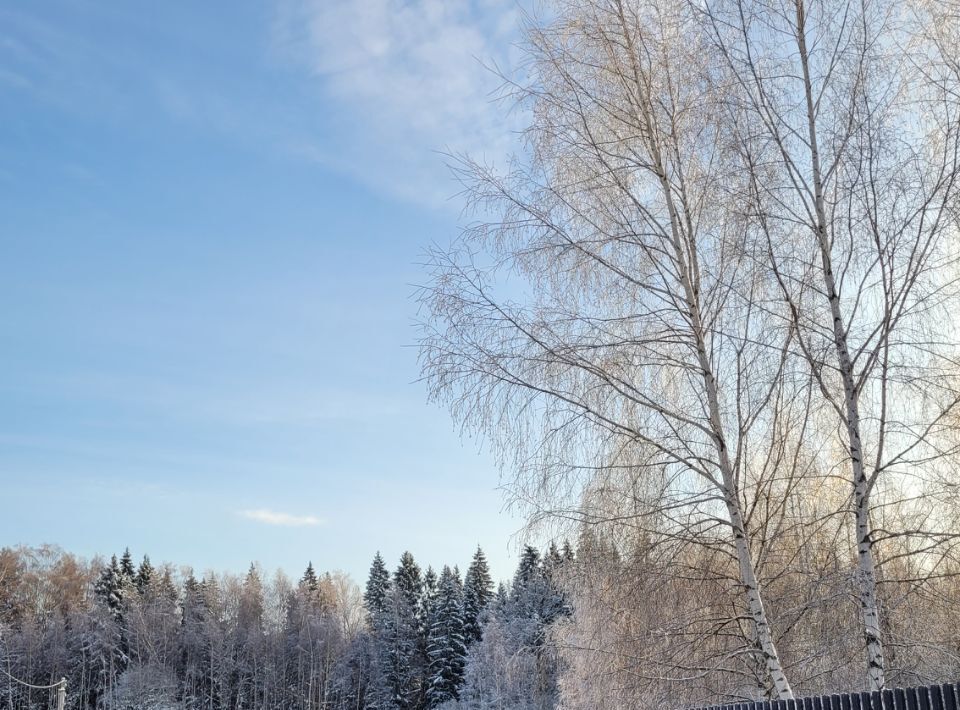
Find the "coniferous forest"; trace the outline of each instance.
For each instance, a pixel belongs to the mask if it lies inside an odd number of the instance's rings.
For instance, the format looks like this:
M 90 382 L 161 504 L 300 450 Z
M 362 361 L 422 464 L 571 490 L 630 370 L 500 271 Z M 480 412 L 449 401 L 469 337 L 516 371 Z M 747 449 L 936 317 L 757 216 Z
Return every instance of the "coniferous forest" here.
M 551 625 L 568 612 L 558 582 L 562 566 L 573 559 L 572 548 L 551 546 L 544 555 L 527 545 L 510 584 L 495 585 L 482 549 L 477 549 L 465 572 L 450 566 L 423 569 L 407 551 L 392 572 L 378 552 L 363 590 L 343 573 L 319 573 L 311 562 L 296 582 L 279 572 L 268 580 L 255 564 L 242 576 L 208 573 L 199 578 L 189 569 L 179 571 L 169 564 L 154 566 L 146 555 L 137 564 L 129 550 L 105 562 L 88 563 L 55 547 L 0 549 L 0 709 L 48 708 L 53 691 L 28 688 L 9 676 L 40 686 L 67 678 L 68 707 L 130 709 L 189 708 L 216 710 L 228 708 L 394 708 L 406 710 L 446 707 L 554 707 L 557 693 L 557 658 L 548 641 Z

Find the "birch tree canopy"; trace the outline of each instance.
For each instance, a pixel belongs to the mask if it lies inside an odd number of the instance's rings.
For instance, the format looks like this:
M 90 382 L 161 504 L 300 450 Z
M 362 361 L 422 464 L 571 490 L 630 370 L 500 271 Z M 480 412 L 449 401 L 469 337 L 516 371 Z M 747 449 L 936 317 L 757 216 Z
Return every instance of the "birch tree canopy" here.
M 803 480 L 841 477 L 850 486 L 827 517 L 849 513 L 869 688 L 884 687 L 884 657 L 878 592 L 876 509 L 906 511 L 914 501 L 943 494 L 942 475 L 955 458 L 953 411 L 958 401 L 955 336 L 941 325 L 956 304 L 958 113 L 954 31 L 944 5 L 883 2 L 595 0 L 552 3 L 549 21 L 528 23 L 524 80 L 507 82 L 508 95 L 530 109 L 525 152 L 504 174 L 464 157 L 455 166 L 477 220 L 449 247 L 430 252 L 431 281 L 423 291 L 422 364 L 432 392 L 466 428 L 484 434 L 511 475 L 514 495 L 538 519 L 570 519 L 593 525 L 617 517 L 671 540 L 723 550 L 735 561 L 741 605 L 729 622 L 743 618 L 741 657 L 762 665 L 761 691 L 785 698 L 792 695 L 756 560 Z M 630 483 L 614 513 L 584 505 L 610 475 L 627 470 Z M 947 546 L 953 535 L 934 524 L 892 533 Z M 762 526 L 750 517 L 761 500 L 769 507 Z M 926 30 L 935 14 L 944 29 Z

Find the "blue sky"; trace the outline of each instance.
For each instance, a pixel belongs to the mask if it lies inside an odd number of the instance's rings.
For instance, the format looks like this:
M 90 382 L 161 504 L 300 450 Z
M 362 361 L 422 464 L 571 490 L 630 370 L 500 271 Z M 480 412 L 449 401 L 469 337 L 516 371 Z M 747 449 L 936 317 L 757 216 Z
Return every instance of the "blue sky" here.
M 516 115 L 505 121 L 489 96 L 498 83 L 480 62 L 510 63 L 517 19 L 516 4 L 502 0 L 450 3 L 428 0 L 340 0 L 196 3 L 0 2 L 0 420 L 1 544 L 52 542 L 86 556 L 131 548 L 134 553 L 204 568 L 243 570 L 251 559 L 298 575 L 309 559 L 322 569 L 343 569 L 361 580 L 377 548 L 393 563 L 408 548 L 425 564 L 466 563 L 478 542 L 487 550 L 498 576 L 509 576 L 518 519 L 503 513 L 494 460 L 473 441 L 462 442 L 445 412 L 426 404 L 416 365 L 413 286 L 425 278 L 417 262 L 424 246 L 456 235 L 460 207 L 439 150 L 467 151 L 495 162 L 509 152 Z

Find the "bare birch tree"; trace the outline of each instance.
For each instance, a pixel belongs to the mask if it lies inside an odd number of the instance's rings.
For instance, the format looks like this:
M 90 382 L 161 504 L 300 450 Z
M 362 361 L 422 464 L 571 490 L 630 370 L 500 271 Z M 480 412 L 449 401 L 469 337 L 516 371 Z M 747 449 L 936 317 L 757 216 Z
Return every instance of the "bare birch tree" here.
M 734 79 L 727 94 L 731 122 L 741 136 L 741 172 L 752 177 L 748 192 L 730 196 L 752 211 L 762 236 L 758 250 L 778 282 L 796 338 L 796 351 L 807 363 L 829 412 L 834 414 L 846 446 L 858 562 L 858 586 L 871 690 L 885 686 L 884 657 L 877 587 L 876 539 L 870 513 L 886 479 L 918 467 L 933 469 L 937 460 L 955 451 L 948 419 L 958 401 L 955 338 L 943 325 L 955 303 L 957 186 L 960 124 L 956 62 L 947 49 L 953 36 L 944 2 L 916 6 L 883 0 L 714 0 L 701 4 L 710 20 L 717 49 Z M 928 22 L 938 16 L 941 29 L 928 33 Z
M 793 330 L 776 311 L 782 298 L 767 271 L 746 256 L 751 222 L 729 204 L 729 129 L 722 99 L 729 78 L 704 28 L 702 14 L 685 1 L 639 2 L 598 0 L 556 4 L 556 21 L 529 29 L 529 82 L 515 88 L 533 114 L 527 137 L 530 157 L 503 176 L 466 159 L 460 169 L 474 207 L 496 218 L 473 225 L 452 248 L 431 253 L 432 281 L 421 297 L 427 314 L 422 343 L 423 369 L 435 398 L 448 402 L 456 419 L 488 436 L 518 477 L 517 497 L 555 510 L 566 502 L 575 515 L 578 496 L 601 472 L 627 466 L 667 481 L 655 509 L 661 530 L 708 547 L 722 546 L 734 561 L 743 607 L 731 617 L 747 619 L 747 654 L 760 660 L 765 686 L 779 698 L 792 697 L 757 574 L 748 512 L 756 490 L 784 485 L 805 465 L 782 432 L 787 420 L 802 428 L 807 413 L 807 386 L 789 371 Z

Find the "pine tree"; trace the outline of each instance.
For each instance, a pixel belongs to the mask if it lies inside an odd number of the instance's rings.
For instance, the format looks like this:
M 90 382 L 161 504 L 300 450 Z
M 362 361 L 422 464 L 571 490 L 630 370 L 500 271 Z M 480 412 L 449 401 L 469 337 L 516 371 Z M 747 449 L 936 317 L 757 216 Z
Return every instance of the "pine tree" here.
M 144 555 L 143 559 L 137 570 L 134 580 L 135 585 L 138 592 L 141 596 L 145 595 L 152 582 L 154 573 L 154 569 L 147 555 Z
M 465 641 L 467 645 L 480 640 L 482 635 L 482 614 L 494 597 L 494 587 L 488 564 L 482 549 L 478 546 L 467 572 L 464 582 L 464 593 L 463 616 Z
M 378 550 L 372 563 L 364 595 L 364 603 L 369 616 L 373 618 L 384 611 L 386 597 L 390 587 L 390 576 L 382 557 Z
M 428 638 L 427 651 L 429 666 L 429 679 L 427 693 L 428 706 L 432 708 L 457 697 L 459 687 L 462 680 L 466 654 L 463 617 L 463 589 L 457 573 L 445 565 L 440 577 Z

